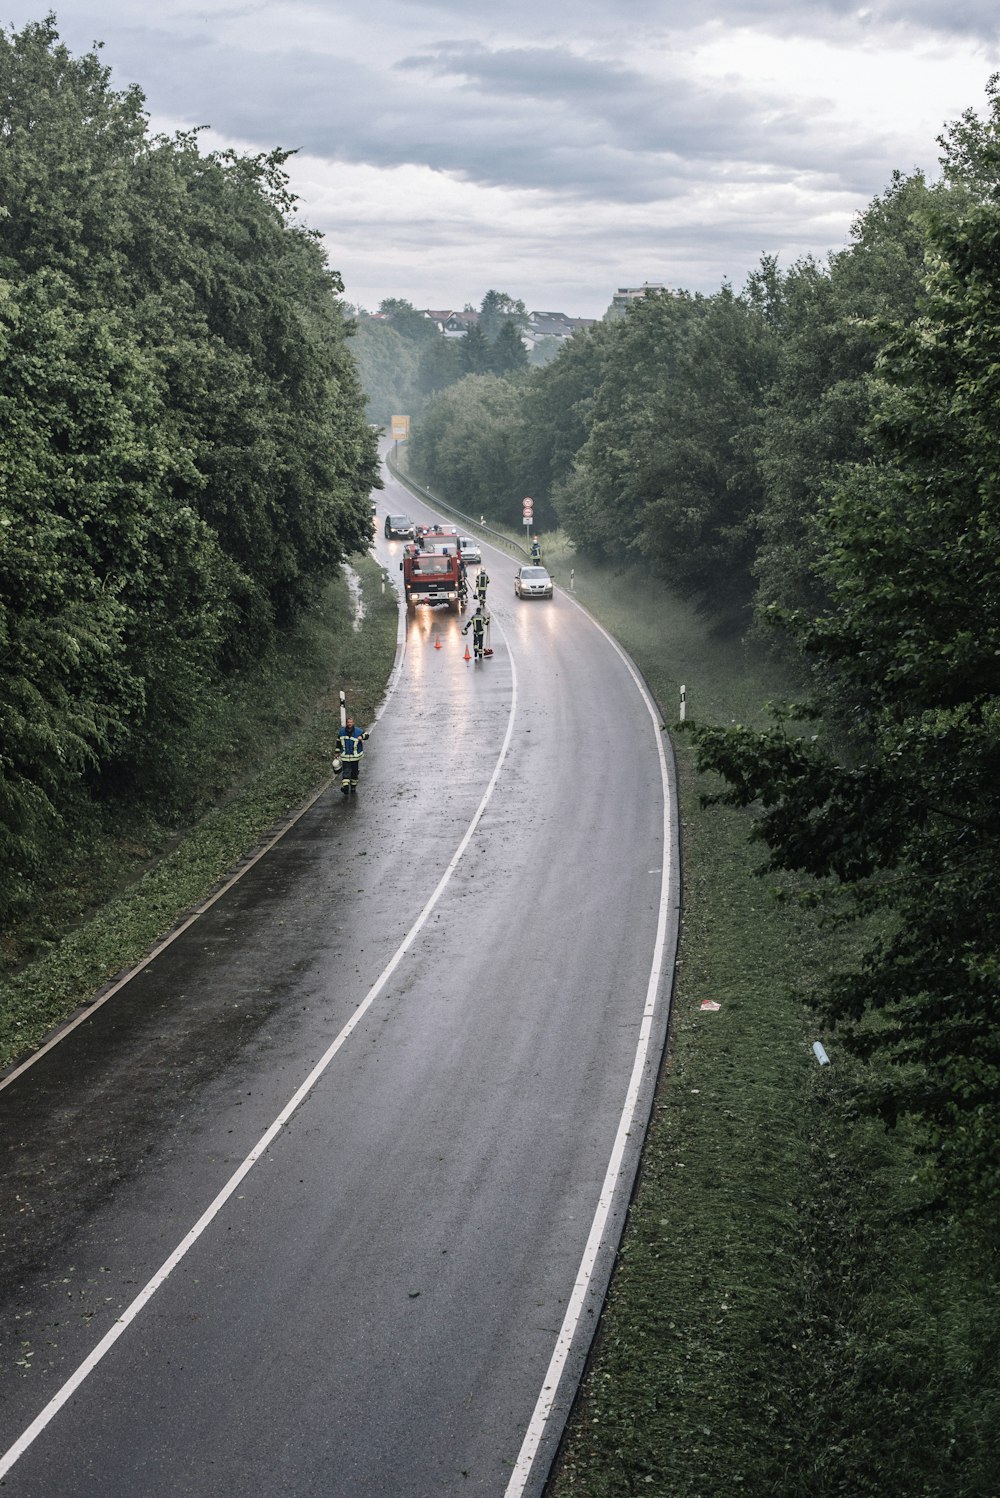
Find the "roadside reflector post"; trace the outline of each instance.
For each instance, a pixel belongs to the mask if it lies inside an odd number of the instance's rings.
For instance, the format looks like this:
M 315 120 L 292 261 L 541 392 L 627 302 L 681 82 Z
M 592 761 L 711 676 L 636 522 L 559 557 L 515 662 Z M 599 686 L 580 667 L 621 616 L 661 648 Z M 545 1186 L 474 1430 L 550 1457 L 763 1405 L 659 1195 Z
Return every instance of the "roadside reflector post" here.
M 686 717 L 686 686 L 681 683 L 680 690 L 680 700 L 679 713 L 680 721 L 684 721 Z
M 570 575 L 570 590 L 575 592 L 575 569 L 571 568 Z
M 346 696 L 344 690 L 341 689 L 339 693 L 340 709 L 340 718 L 341 728 L 346 727 Z
M 383 595 L 385 594 L 387 582 L 388 582 L 388 573 L 385 571 L 382 572 L 381 591 Z

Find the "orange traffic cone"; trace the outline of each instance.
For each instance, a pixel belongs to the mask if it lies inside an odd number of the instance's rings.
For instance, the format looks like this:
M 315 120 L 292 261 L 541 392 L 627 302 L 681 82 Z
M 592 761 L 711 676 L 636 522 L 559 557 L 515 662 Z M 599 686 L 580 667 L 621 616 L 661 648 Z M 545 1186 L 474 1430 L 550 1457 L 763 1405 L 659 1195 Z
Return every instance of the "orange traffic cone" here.
M 435 641 L 435 649 L 439 650 L 442 648 L 441 645 L 440 637 L 438 636 Z
M 467 642 L 464 657 L 465 661 L 469 661 L 471 658 L 468 644 Z

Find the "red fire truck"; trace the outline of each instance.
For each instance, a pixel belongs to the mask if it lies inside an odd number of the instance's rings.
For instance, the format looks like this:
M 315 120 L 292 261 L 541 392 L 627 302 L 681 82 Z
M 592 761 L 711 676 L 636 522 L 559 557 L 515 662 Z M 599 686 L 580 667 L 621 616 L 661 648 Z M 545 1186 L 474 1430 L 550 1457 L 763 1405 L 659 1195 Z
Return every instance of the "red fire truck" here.
M 401 567 L 407 604 L 446 602 L 452 610 L 458 610 L 464 575 L 464 565 L 461 554 L 459 533 L 453 528 L 434 527 L 417 527 L 414 541 L 404 546 Z
M 461 551 L 461 539 L 459 531 L 453 526 L 432 525 L 417 525 L 414 529 L 414 540 L 422 549 L 430 551 Z

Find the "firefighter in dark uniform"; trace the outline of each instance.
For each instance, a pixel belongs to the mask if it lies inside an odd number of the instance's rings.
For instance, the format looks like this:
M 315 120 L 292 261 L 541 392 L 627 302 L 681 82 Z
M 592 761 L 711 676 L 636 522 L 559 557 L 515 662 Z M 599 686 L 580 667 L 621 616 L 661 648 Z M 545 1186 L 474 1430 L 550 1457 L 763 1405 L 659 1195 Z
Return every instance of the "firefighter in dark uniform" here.
M 539 563 L 541 559 L 540 543 L 538 539 L 534 538 L 531 545 L 531 559 L 532 563 Z
M 357 790 L 360 764 L 364 751 L 364 743 L 369 737 L 369 733 L 358 728 L 353 718 L 348 717 L 345 725 L 339 730 L 337 742 L 337 751 L 342 761 L 342 793 L 346 795 Z
M 484 602 L 480 602 L 476 612 L 467 622 L 462 631 L 463 636 L 471 627 L 473 634 L 473 654 L 475 659 L 480 661 L 483 657 L 487 629 L 490 621 Z
M 485 611 L 487 588 L 490 580 L 488 575 L 484 568 L 480 568 L 475 583 L 475 594 L 478 606 Z

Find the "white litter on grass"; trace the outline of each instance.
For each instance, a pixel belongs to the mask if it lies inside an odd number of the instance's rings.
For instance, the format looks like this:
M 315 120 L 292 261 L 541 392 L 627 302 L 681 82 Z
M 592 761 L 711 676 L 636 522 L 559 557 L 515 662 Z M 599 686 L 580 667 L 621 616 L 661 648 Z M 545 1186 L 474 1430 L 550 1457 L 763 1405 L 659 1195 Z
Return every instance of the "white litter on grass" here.
M 345 576 L 354 604 L 354 612 L 353 629 L 359 631 L 365 614 L 365 608 L 362 596 L 362 585 L 360 575 L 348 564 L 344 562 L 343 567 Z
M 830 1060 L 822 1044 L 818 1041 L 813 1043 L 812 1049 L 820 1065 L 830 1065 Z
M 716 1012 L 721 1009 L 721 1005 L 717 1002 L 710 1000 L 704 1000 L 699 1007 L 701 1011 Z

